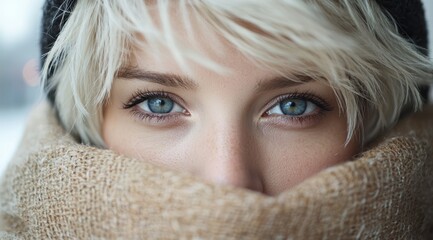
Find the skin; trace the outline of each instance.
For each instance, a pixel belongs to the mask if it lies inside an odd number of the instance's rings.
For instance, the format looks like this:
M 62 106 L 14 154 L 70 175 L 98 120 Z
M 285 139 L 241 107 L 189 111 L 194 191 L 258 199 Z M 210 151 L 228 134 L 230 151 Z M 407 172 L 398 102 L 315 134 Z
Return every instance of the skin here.
M 119 153 L 146 161 L 178 171 L 191 173 L 207 182 L 244 188 L 270 195 L 276 195 L 296 185 L 311 176 L 326 168 L 348 160 L 359 151 L 359 142 L 354 138 L 345 146 L 347 131 L 346 117 L 339 110 L 334 92 L 324 81 L 309 81 L 297 84 L 279 79 L 279 87 L 257 90 L 278 78 L 278 74 L 251 61 L 223 39 L 217 47 L 211 44 L 214 39 L 207 39 L 208 34 L 195 34 L 200 43 L 193 45 L 181 33 L 179 38 L 186 46 L 197 51 L 232 71 L 222 74 L 208 69 L 192 61 L 187 62 L 190 68 L 188 72 L 182 69 L 167 49 L 161 48 L 159 52 L 145 51 L 141 49 L 134 49 L 134 60 L 113 83 L 110 96 L 104 108 L 102 134 L 107 147 Z M 141 103 L 125 109 L 124 105 L 130 103 L 137 91 L 166 92 L 171 99 L 179 105 L 175 107 L 176 112 L 161 114 L 156 118 L 143 118 L 149 109 L 145 98 Z M 288 95 L 299 94 L 295 98 L 301 101 L 306 94 L 326 103 L 326 110 L 310 101 L 308 113 L 295 117 L 279 113 L 278 97 Z M 157 74 L 175 74 L 191 82 L 190 86 L 166 86 L 161 80 L 168 78 Z M 176 30 L 183 33 L 182 27 L 173 23 Z M 162 98 L 158 96 L 150 96 L 147 100 Z

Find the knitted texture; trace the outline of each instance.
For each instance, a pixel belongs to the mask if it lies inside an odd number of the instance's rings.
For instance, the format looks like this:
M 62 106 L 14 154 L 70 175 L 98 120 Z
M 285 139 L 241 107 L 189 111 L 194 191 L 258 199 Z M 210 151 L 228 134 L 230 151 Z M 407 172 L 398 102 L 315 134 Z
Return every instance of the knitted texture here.
M 109 150 L 99 149 L 78 144 L 60 127 L 49 104 L 42 104 L 32 114 L 19 150 L 2 179 L 0 186 L 0 239 L 418 239 L 422 238 L 433 239 L 431 228 L 432 187 L 430 174 L 432 170 L 432 108 L 403 121 L 390 137 L 384 139 L 354 160 L 326 169 L 295 187 L 274 197 L 267 196 L 247 190 L 205 183 L 185 173 L 176 172 L 141 161 L 116 154 Z M 414 126 L 424 130 L 414 132 Z

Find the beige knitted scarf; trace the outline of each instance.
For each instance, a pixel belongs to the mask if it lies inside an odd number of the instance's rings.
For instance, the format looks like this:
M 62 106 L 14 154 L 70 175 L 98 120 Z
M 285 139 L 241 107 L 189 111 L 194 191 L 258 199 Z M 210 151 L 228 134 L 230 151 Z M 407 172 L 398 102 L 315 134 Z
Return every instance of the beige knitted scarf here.
M 60 127 L 50 107 L 43 103 L 32 114 L 20 147 L 2 179 L 0 187 L 0 239 L 424 239 L 433 239 L 432 228 L 432 173 L 433 108 L 429 108 L 400 122 L 392 134 L 377 143 L 354 160 L 327 169 L 280 195 L 273 197 L 242 189 L 207 184 L 184 173 L 175 172 L 141 161 L 121 156 L 109 150 L 99 149 L 78 144 Z

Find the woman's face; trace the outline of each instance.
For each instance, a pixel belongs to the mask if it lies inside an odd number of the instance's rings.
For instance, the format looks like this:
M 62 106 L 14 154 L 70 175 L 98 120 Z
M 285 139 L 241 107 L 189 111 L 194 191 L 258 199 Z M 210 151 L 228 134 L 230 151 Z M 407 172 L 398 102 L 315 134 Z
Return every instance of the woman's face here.
M 357 153 L 359 144 L 355 139 L 345 146 L 347 131 L 346 117 L 339 112 L 335 94 L 327 84 L 314 80 L 296 83 L 254 63 L 229 44 L 223 41 L 217 46 L 204 34 L 195 37 L 201 42 L 192 45 L 185 36 L 183 43 L 188 47 L 197 49 L 205 56 L 230 69 L 230 73 L 220 74 L 193 62 L 187 62 L 191 70 L 186 72 L 179 66 L 170 52 L 164 49 L 158 52 L 135 50 L 136 59 L 128 69 L 124 69 L 113 84 L 110 97 L 104 109 L 102 132 L 104 140 L 109 148 L 119 153 L 180 171 L 188 172 L 209 182 L 245 188 L 271 195 L 275 195 L 295 185 L 325 168 L 347 160 Z

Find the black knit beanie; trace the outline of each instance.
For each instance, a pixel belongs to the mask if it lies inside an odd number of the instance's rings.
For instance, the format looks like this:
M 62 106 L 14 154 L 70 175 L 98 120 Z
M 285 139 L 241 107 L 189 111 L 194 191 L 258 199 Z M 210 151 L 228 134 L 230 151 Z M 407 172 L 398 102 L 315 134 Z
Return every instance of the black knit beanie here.
M 385 11 L 387 11 L 397 24 L 399 33 L 409 41 L 416 44 L 419 51 L 425 55 L 428 55 L 428 39 L 426 22 L 424 10 L 421 0 L 376 0 Z M 43 66 L 47 55 L 57 38 L 61 30 L 75 6 L 77 0 L 46 0 L 43 7 L 42 28 L 42 32 L 40 40 L 41 58 L 41 66 Z M 51 89 L 47 94 L 49 100 L 54 104 L 55 93 L 55 89 Z M 428 92 L 428 87 L 420 87 L 421 94 L 426 100 Z M 63 13 L 61 17 L 59 17 L 59 13 Z M 47 89 L 47 82 L 44 87 Z

